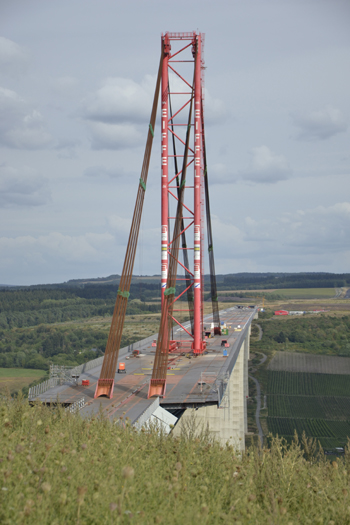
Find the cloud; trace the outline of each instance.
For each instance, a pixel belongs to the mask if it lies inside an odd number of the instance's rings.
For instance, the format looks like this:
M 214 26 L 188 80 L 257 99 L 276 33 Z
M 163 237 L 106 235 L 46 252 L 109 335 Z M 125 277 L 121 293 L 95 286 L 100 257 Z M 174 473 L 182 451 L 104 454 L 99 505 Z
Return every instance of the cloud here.
M 266 146 L 259 146 L 261 147 L 256 147 L 251 150 L 251 161 L 247 169 L 242 172 L 241 176 L 243 180 L 259 183 L 276 183 L 276 182 L 288 179 L 291 175 L 292 171 L 286 159 L 283 155 L 278 155 L 274 153 Z
M 7 264 L 12 261 L 14 262 L 18 256 L 24 261 L 28 263 L 49 263 L 51 259 L 59 260 L 84 262 L 88 258 L 96 261 L 100 260 L 104 252 L 110 251 L 111 243 L 114 243 L 114 237 L 108 233 L 99 234 L 89 233 L 78 236 L 70 236 L 57 232 L 53 232 L 46 235 L 35 237 L 29 235 L 12 238 L 4 237 L 0 238 L 0 247 L 1 253 L 7 253 Z M 0 260 L 0 266 L 6 266 L 6 262 Z
M 35 170 L 25 167 L 20 170 L 2 163 L 0 166 L 0 207 L 5 208 L 22 206 L 39 206 L 47 203 L 50 199 L 50 193 L 48 189 L 48 183 L 47 179 L 39 174 Z
M 208 166 L 208 175 L 209 185 L 221 184 L 225 184 L 236 183 L 240 178 L 237 172 L 233 172 L 231 167 L 230 170 L 226 164 L 219 162 Z
M 100 122 L 90 123 L 88 127 L 90 132 L 91 144 L 92 149 L 97 150 L 109 149 L 114 150 L 133 148 L 141 145 L 145 142 L 146 132 L 144 127 L 143 134 L 142 134 L 138 126 L 126 123 L 122 124 L 108 124 Z
M 148 122 L 150 115 L 155 86 L 155 76 L 146 75 L 140 83 L 138 83 L 130 79 L 117 77 L 106 79 L 99 90 L 84 101 L 84 118 L 89 120 L 111 124 L 117 124 L 126 122 L 139 124 Z
M 292 115 L 294 125 L 299 128 L 299 132 L 296 138 L 300 140 L 306 140 L 310 141 L 317 140 L 325 140 L 339 133 L 346 132 L 348 126 L 344 116 L 339 110 L 331 106 L 327 106 L 322 109 L 307 113 L 301 114 L 301 113 Z
M 92 149 L 126 149 L 144 144 L 151 112 L 156 81 L 155 76 L 147 75 L 138 83 L 131 79 L 118 77 L 106 79 L 98 90 L 85 99 L 81 106 L 80 114 L 85 121 L 87 121 L 91 139 Z M 223 102 L 215 98 L 206 90 L 205 99 L 205 122 L 209 125 L 224 121 L 226 114 Z M 173 114 L 188 100 L 188 96 L 173 96 Z M 170 74 L 172 91 L 183 91 L 183 83 L 174 74 Z M 181 136 L 181 131 L 177 131 Z
M 336 271 L 350 264 L 348 236 L 350 229 L 350 202 L 343 202 L 328 206 L 320 206 L 304 210 L 296 210 L 292 213 L 283 213 L 271 218 L 260 217 L 256 219 L 248 216 L 241 220 L 239 226 L 227 220 L 227 216 L 223 219 L 212 215 L 215 259 L 219 261 L 218 272 L 223 267 L 227 273 L 227 265 L 231 264 L 232 271 L 237 271 L 250 261 L 250 271 L 262 271 L 262 268 L 270 268 L 270 272 L 282 267 L 287 271 L 296 271 L 295 268 L 310 268 L 314 270 L 331 267 Z
M 47 147 L 51 142 L 51 137 L 46 128 L 43 117 L 37 110 L 29 108 L 28 104 L 14 91 L 0 87 L 0 145 L 16 149 L 39 149 Z
M 277 256 L 283 254 L 299 254 L 300 259 L 309 254 L 319 254 L 323 255 L 333 253 L 343 253 L 348 246 L 348 233 L 350 229 L 350 202 L 343 202 L 328 207 L 320 206 L 304 210 L 297 210 L 292 213 L 284 213 L 272 219 L 260 219 L 256 221 L 248 217 L 244 224 L 245 241 L 256 243 L 259 252 L 269 252 Z M 263 246 L 267 243 L 266 248 Z
M 22 47 L 11 40 L 4 37 L 0 37 L 0 62 L 1 70 L 11 74 L 15 74 L 23 70 L 27 63 L 28 59 L 28 54 L 26 50 Z
M 80 142 L 79 140 L 67 139 L 62 139 L 57 141 L 55 148 L 58 152 L 58 158 L 71 159 L 76 158 L 77 156 L 76 149 Z
M 205 88 L 204 93 L 205 91 L 204 104 L 204 117 L 205 125 L 212 125 L 216 124 L 221 123 L 226 120 L 229 113 L 223 101 L 217 98 L 212 97 L 208 90 Z
M 123 179 L 129 175 L 124 168 L 116 167 L 111 168 L 99 165 L 89 167 L 84 170 L 83 175 L 90 178 L 100 178 L 98 179 L 107 178 L 123 178 Z
M 76 95 L 79 82 L 77 78 L 69 76 L 60 77 L 56 78 L 51 81 L 51 88 L 54 93 L 62 97 L 70 97 Z
M 151 110 L 155 86 L 155 78 L 147 74 L 139 84 L 131 79 L 117 77 L 106 79 L 100 89 L 83 101 L 80 113 L 83 119 L 87 121 L 91 139 L 91 148 L 96 150 L 109 149 L 126 149 L 138 146 L 144 143 Z

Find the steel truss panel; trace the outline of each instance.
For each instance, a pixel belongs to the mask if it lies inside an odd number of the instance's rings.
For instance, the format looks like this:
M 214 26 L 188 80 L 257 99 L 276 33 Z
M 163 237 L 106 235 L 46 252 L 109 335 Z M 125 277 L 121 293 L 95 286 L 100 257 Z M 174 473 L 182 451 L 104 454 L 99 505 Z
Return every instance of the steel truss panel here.
M 193 306 L 186 309 L 180 308 L 174 311 L 173 321 L 178 325 L 190 336 L 191 346 L 194 353 L 202 353 L 206 347 L 203 335 L 203 196 L 203 162 L 202 139 L 203 78 L 204 64 L 202 56 L 204 35 L 200 33 L 187 33 L 167 33 L 162 36 L 162 52 L 163 50 L 161 125 L 162 132 L 161 157 L 162 174 L 161 179 L 161 277 L 162 305 L 164 305 L 164 295 L 167 285 L 169 262 L 171 255 L 171 234 L 173 222 L 177 218 L 171 211 L 178 200 L 175 190 L 179 190 L 179 181 L 183 169 L 174 160 L 184 158 L 185 133 L 190 125 L 191 137 L 188 150 L 189 161 L 187 167 L 193 166 L 193 175 L 187 168 L 187 180 L 184 188 L 185 192 L 183 207 L 191 216 L 182 216 L 183 225 L 180 236 L 186 231 L 186 245 L 179 249 L 180 253 L 186 251 L 188 258 L 191 253 L 191 263 L 187 265 L 179 260 L 177 262 L 186 272 L 186 292 L 190 287 L 193 294 Z M 181 313 L 188 312 L 192 322 L 190 331 L 183 329 L 183 321 L 175 317 L 176 312 Z M 193 117 L 188 125 L 188 112 L 192 100 L 194 109 Z M 183 291 L 174 298 L 174 303 L 185 293 Z M 190 41 L 186 45 L 177 42 L 185 40 Z M 169 141 L 173 141 L 173 148 L 170 147 Z M 172 113 L 171 108 L 176 108 Z

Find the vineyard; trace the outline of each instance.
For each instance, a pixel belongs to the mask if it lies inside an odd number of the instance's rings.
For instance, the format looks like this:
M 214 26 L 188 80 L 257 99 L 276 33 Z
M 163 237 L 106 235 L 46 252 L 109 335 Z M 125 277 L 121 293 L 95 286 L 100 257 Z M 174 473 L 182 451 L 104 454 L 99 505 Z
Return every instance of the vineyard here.
M 350 397 L 350 381 L 348 375 L 324 374 L 301 373 L 287 372 L 276 372 L 268 370 L 268 394 L 279 394 L 305 396 L 339 396 Z
M 304 431 L 308 437 L 320 438 L 321 444 L 326 441 L 321 438 L 332 438 L 332 440 L 327 439 L 326 443 L 330 442 L 334 444 L 333 446 L 344 446 L 347 441 L 347 436 L 350 436 L 350 423 L 346 421 L 329 421 L 321 419 L 295 419 L 275 417 L 268 417 L 268 428 L 272 434 L 282 436 L 294 436 L 295 430 L 300 437 Z
M 350 397 L 342 397 L 328 396 L 329 397 L 306 396 L 269 395 L 267 399 L 268 409 L 269 416 L 274 417 L 299 418 L 317 418 L 329 420 L 336 420 L 343 421 L 350 420 Z
M 350 375 L 350 358 L 345 357 L 322 355 L 315 355 L 311 354 L 282 351 L 278 351 L 269 364 L 268 369 L 274 371 L 296 372 L 303 373 L 337 374 L 346 375 Z
M 337 447 L 344 447 L 350 434 L 350 381 L 348 375 L 302 373 L 275 371 L 268 370 L 267 399 L 268 414 L 267 421 L 269 432 L 285 437 L 290 442 L 295 432 L 300 436 L 305 432 L 306 436 L 317 438 L 325 449 L 333 449 Z

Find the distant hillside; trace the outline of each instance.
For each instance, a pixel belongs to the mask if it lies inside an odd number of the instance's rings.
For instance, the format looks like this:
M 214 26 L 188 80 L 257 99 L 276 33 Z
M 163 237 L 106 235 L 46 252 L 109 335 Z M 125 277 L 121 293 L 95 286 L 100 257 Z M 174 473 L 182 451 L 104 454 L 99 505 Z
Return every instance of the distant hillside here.
M 221 274 L 216 275 L 217 290 L 260 290 L 290 288 L 335 288 L 350 287 L 350 273 L 337 274 L 324 272 L 313 272 L 285 273 L 277 272 L 253 273 L 241 272 L 243 273 Z M 81 288 L 93 286 L 118 286 L 121 276 L 116 274 L 105 277 L 86 278 L 78 279 L 73 279 L 63 283 L 56 283 L 43 285 L 23 286 L 18 286 L 0 285 L 1 289 L 21 288 L 46 288 L 50 289 L 65 288 Z M 142 283 L 151 284 L 160 284 L 161 275 L 146 276 L 148 275 L 133 275 L 131 284 L 138 284 Z M 204 275 L 205 290 L 210 291 L 210 274 Z

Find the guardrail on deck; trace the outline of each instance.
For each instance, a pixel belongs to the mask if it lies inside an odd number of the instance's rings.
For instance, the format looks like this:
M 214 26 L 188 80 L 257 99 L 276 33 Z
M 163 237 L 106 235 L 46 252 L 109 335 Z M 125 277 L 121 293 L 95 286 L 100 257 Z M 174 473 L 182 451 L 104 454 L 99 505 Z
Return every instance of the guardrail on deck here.
M 73 413 L 77 412 L 85 406 L 85 399 L 86 398 L 82 397 L 67 407 L 65 410 L 69 412 Z
M 28 398 L 29 400 L 33 400 L 41 394 L 54 387 L 65 382 L 62 378 L 54 377 L 46 381 L 29 389 Z M 71 380 L 73 383 L 76 382 L 76 377 L 96 367 L 102 366 L 104 355 L 95 359 L 73 368 L 70 371 L 70 375 L 73 376 Z M 120 349 L 120 356 L 126 355 L 136 349 L 141 349 L 149 344 L 158 337 L 158 334 L 154 334 L 144 339 L 139 341 L 132 344 L 127 347 Z M 70 381 L 67 378 L 66 381 Z
M 39 396 L 39 395 L 56 386 L 59 384 L 59 378 L 52 378 L 45 381 L 35 386 L 30 388 L 28 394 L 28 400 L 32 400 Z

